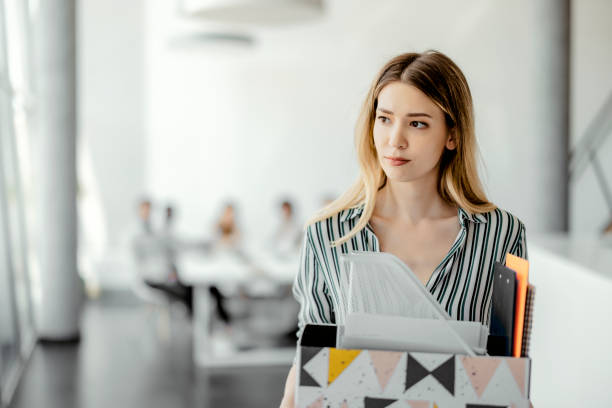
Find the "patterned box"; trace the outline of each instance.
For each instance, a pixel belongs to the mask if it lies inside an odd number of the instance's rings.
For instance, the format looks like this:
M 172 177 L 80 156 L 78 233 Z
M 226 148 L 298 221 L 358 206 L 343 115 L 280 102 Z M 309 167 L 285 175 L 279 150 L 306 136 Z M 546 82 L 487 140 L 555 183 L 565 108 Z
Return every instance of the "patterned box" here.
M 530 406 L 529 401 L 530 359 L 482 356 L 472 357 L 463 355 L 367 350 L 350 350 L 336 349 L 336 325 L 307 325 L 298 346 L 296 390 L 296 408 L 400 408 L 499 407 L 526 408 Z

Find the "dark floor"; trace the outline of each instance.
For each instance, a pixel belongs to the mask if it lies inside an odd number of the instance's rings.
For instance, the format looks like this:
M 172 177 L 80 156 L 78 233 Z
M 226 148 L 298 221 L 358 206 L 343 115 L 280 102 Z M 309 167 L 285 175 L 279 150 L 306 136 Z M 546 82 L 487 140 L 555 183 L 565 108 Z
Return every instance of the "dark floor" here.
M 195 368 L 192 362 L 191 327 L 185 316 L 175 310 L 170 324 L 169 337 L 160 336 L 158 314 L 126 295 L 105 297 L 101 300 L 88 302 L 84 309 L 81 343 L 72 345 L 40 344 L 36 347 L 14 396 L 11 408 L 84 408 L 111 407 L 116 408 L 251 407 L 278 407 L 286 376 L 289 367 L 259 367 L 217 370 L 212 372 Z

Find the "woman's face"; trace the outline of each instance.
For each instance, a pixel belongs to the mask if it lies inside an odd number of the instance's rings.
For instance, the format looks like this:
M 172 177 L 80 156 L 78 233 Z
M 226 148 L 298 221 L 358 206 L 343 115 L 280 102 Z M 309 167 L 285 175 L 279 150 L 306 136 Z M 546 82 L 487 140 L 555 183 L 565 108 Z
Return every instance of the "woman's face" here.
M 437 177 L 438 166 L 444 148 L 451 150 L 456 148 L 455 142 L 447 128 L 443 111 L 421 91 L 415 87 L 401 82 L 394 82 L 385 86 L 379 93 L 373 133 L 378 159 L 389 181 L 407 182 L 430 176 Z

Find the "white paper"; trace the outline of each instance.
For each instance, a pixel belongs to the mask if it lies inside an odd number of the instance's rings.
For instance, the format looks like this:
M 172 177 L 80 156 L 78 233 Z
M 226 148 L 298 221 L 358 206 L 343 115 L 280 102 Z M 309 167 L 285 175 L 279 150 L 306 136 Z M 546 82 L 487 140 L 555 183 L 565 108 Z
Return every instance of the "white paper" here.
M 340 303 L 337 307 L 336 314 L 337 324 L 345 326 L 339 338 L 339 348 L 365 348 L 431 352 L 466 353 L 471 355 L 484 353 L 488 331 L 487 327 L 477 322 L 462 322 L 453 320 L 408 267 L 398 258 L 391 254 L 378 252 L 354 252 L 341 256 L 342 265 L 340 280 Z

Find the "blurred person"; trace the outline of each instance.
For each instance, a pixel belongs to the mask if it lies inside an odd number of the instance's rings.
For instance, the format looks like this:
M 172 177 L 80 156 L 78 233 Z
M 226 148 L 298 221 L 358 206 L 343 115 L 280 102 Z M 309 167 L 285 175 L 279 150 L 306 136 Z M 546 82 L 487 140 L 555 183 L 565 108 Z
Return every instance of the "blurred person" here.
M 190 314 L 193 312 L 193 287 L 182 282 L 180 278 L 180 274 L 177 269 L 177 253 L 181 248 L 181 244 L 174 230 L 176 211 L 172 205 L 167 205 L 165 208 L 164 226 L 161 232 L 161 236 L 164 241 L 166 254 L 166 262 L 170 271 L 168 283 L 162 290 L 171 290 L 177 298 L 185 304 Z
M 229 201 L 224 204 L 220 217 L 215 224 L 215 238 L 211 249 L 216 252 L 228 252 L 236 256 L 243 257 L 240 248 L 240 232 L 237 223 L 235 205 Z M 225 326 L 224 330 L 228 334 L 232 331 L 230 326 L 232 319 L 227 310 L 226 304 L 226 297 L 216 285 L 209 286 L 209 292 L 215 302 L 217 315 L 221 321 Z
M 281 256 L 290 255 L 298 251 L 302 236 L 302 228 L 297 221 L 295 214 L 294 206 L 290 200 L 286 199 L 280 203 L 280 218 L 279 223 L 270 241 L 271 248 L 274 253 Z
M 138 218 L 138 230 L 132 233 L 132 245 L 134 254 L 136 259 L 139 263 L 144 261 L 148 255 L 150 246 L 149 243 L 153 234 L 152 222 L 151 220 L 152 204 L 150 200 L 146 198 L 144 198 L 139 201 L 137 214 Z
M 167 205 L 165 209 L 165 216 L 164 229 L 169 231 L 173 229 L 174 223 L 174 217 L 175 211 L 172 205 Z
M 404 262 L 454 319 L 476 321 L 489 325 L 491 292 L 483 289 L 492 286 L 494 262 L 503 263 L 507 252 L 527 259 L 526 228 L 516 216 L 499 208 L 487 199 L 477 172 L 476 151 L 472 98 L 465 76 L 453 61 L 437 50 L 421 53 L 406 53 L 391 59 L 379 72 L 372 84 L 364 102 L 355 131 L 355 143 L 361 174 L 355 184 L 336 200 L 312 218 L 306 229 L 301 262 L 292 290 L 301 307 L 298 316 L 300 336 L 306 323 L 335 323 L 334 299 L 340 298 L 339 270 L 334 260 L 340 254 L 356 250 L 392 253 Z M 281 408 L 294 407 L 296 370 L 295 361 L 287 377 Z
M 231 202 L 227 202 L 224 206 L 221 214 L 215 226 L 215 237 L 216 235 L 215 245 L 216 249 L 238 249 L 239 247 L 241 237 L 236 218 L 236 212 L 235 205 Z
M 152 204 L 150 200 L 146 199 L 140 202 L 138 208 L 138 214 L 142 229 L 141 233 L 135 236 L 133 240 L 133 249 L 140 275 L 145 284 L 164 293 L 171 299 L 177 300 L 184 304 L 189 314 L 193 312 L 192 287 L 185 285 L 179 280 L 176 265 L 176 245 L 170 228 L 173 221 L 174 212 L 171 206 L 166 208 L 165 226 L 164 230 L 156 231 L 151 222 Z
M 605 244 L 612 247 L 612 218 L 607 225 L 602 229 L 601 234 L 602 239 Z
M 604 235 L 608 235 L 608 236 L 612 235 L 612 218 L 610 221 L 603 230 L 602 233 Z
M 176 212 L 173 206 L 167 205 L 164 210 L 164 221 L 163 226 L 158 233 L 158 234 L 164 243 L 166 260 L 169 270 L 173 271 L 170 276 L 170 281 L 178 280 L 178 276 L 176 272 L 176 263 L 177 253 L 181 247 L 179 240 L 175 233 L 174 228 L 175 216 Z
M 151 219 L 152 204 L 149 199 L 142 199 L 138 206 L 138 213 L 140 224 L 142 228 L 142 232 L 148 235 L 152 234 L 153 231 Z
M 290 199 L 286 198 L 280 202 L 279 208 L 280 212 L 278 225 L 270 241 L 270 247 L 274 254 L 280 258 L 285 258 L 290 261 L 298 256 L 302 237 L 303 237 L 303 227 L 297 220 L 295 212 L 295 207 Z M 291 284 L 269 281 L 268 283 L 268 295 L 275 300 L 270 300 L 275 307 L 282 309 L 281 315 L 284 318 L 279 320 L 279 316 L 272 313 L 267 313 L 276 320 L 277 331 L 274 337 L 276 341 L 281 341 L 281 344 L 292 342 L 298 329 L 295 317 L 295 310 L 296 302 L 292 295 Z M 283 320 L 284 324 L 279 321 Z

